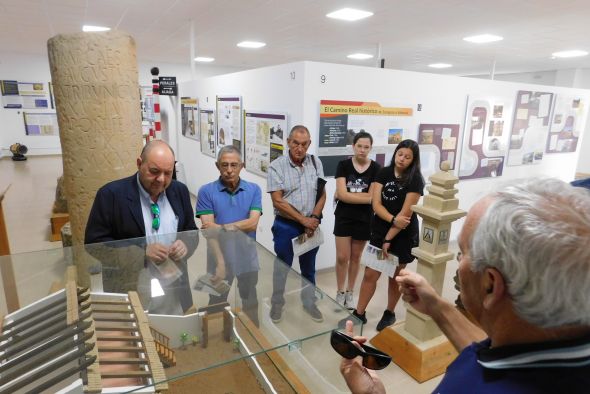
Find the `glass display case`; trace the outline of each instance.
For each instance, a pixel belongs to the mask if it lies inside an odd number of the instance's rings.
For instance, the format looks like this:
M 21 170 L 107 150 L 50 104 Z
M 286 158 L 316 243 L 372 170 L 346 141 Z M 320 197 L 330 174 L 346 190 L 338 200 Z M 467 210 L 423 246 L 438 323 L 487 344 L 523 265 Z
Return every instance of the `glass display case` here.
M 163 366 L 163 373 L 133 380 L 117 392 L 152 392 L 167 389 L 170 393 L 193 392 L 281 392 L 337 393 L 349 391 L 339 372 L 339 357 L 330 346 L 330 332 L 338 327 L 339 321 L 349 316 L 355 326 L 355 332 L 360 332 L 360 322 L 346 310 L 259 244 L 242 232 L 222 229 L 168 234 L 150 238 L 133 239 L 0 257 L 0 272 L 2 279 L 0 313 L 4 315 L 31 305 L 42 311 L 49 295 L 62 291 L 70 280 L 75 279 L 79 294 L 90 294 L 98 341 L 98 361 L 102 372 L 103 362 L 116 369 L 116 358 L 129 359 L 125 354 L 112 357 L 99 348 L 101 341 L 127 349 L 125 342 L 130 333 L 106 338 L 100 321 L 109 319 L 112 330 L 131 331 L 131 336 L 151 338 Z M 108 317 L 132 307 L 131 299 L 138 299 L 144 312 L 138 311 L 136 322 L 114 324 Z M 323 318 L 309 314 L 305 307 L 315 302 Z M 149 334 L 133 327 L 140 326 L 143 312 L 149 324 Z M 141 365 L 131 366 L 132 371 L 146 370 L 145 366 L 135 359 Z M 109 386 L 111 378 L 103 379 L 103 387 Z M 270 314 L 274 304 L 281 313 Z M 3 357 L 0 366 L 7 361 Z

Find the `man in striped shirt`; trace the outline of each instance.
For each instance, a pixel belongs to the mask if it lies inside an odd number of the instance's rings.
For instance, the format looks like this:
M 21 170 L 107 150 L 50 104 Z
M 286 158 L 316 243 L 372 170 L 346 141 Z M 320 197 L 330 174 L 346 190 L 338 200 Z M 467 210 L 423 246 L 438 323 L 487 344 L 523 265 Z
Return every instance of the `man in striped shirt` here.
M 458 240 L 461 252 L 458 271 L 463 304 L 479 325 L 473 324 L 450 303 L 440 297 L 421 275 L 403 270 L 397 279 L 403 299 L 419 311 L 432 317 L 460 354 L 449 366 L 435 393 L 587 393 L 590 387 L 590 251 L 590 195 L 584 190 L 555 179 L 538 179 L 532 178 L 509 186 L 478 201 L 470 210 Z M 369 374 L 357 360 L 342 360 L 341 371 L 353 393 L 385 393 L 385 388 L 375 374 Z M 350 334 L 353 326 L 349 321 L 347 327 Z
M 282 262 L 275 263 L 273 274 L 273 291 L 270 316 L 272 321 L 278 324 L 282 319 L 282 313 L 285 302 L 284 295 L 285 282 L 294 257 L 292 239 L 301 235 L 312 236 L 318 229 L 322 212 L 326 198 L 325 190 L 318 192 L 318 178 L 323 179 L 323 170 L 321 161 L 306 153 L 312 141 L 306 126 L 297 125 L 292 128 L 287 141 L 289 149 L 288 155 L 280 157 L 271 163 L 267 180 L 267 190 L 271 195 L 276 217 L 272 229 L 275 254 Z M 303 282 L 301 296 L 304 310 L 311 316 L 312 320 L 319 322 L 323 321 L 323 316 L 316 304 L 314 287 Z M 315 261 L 319 246 L 299 256 L 299 263 L 302 276 L 315 285 Z

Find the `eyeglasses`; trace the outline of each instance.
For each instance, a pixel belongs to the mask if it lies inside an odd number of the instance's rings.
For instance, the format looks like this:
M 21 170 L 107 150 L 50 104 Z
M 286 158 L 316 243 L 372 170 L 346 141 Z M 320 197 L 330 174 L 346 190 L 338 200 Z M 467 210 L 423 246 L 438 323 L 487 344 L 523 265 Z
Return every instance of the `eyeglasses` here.
M 332 330 L 330 342 L 335 351 L 344 358 L 352 359 L 360 355 L 363 358 L 362 365 L 368 369 L 377 370 L 385 368 L 392 360 L 390 356 L 372 347 L 362 344 L 360 349 L 353 343 L 354 339 L 347 335 L 336 330 Z
M 151 212 L 153 217 L 152 222 L 152 228 L 157 231 L 159 229 L 160 225 L 160 211 L 159 207 L 157 203 L 152 203 L 151 206 Z
M 229 168 L 234 169 L 238 169 L 241 165 L 241 163 L 232 163 L 222 162 L 224 163 L 220 163 L 219 166 L 224 169 L 228 169 Z

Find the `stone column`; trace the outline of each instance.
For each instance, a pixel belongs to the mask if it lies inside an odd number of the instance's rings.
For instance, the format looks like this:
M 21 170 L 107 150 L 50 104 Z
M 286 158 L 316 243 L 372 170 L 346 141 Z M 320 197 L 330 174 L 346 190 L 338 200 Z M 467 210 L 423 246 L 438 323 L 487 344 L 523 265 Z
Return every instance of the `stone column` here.
M 141 150 L 142 140 L 139 88 L 135 43 L 132 37 L 120 31 L 94 33 L 80 33 L 55 36 L 48 41 L 48 53 L 60 132 L 63 162 L 65 190 L 68 202 L 73 245 L 82 244 L 87 220 L 97 189 L 109 181 L 131 175 L 136 171 L 135 159 Z
M 450 166 L 448 162 L 443 162 L 441 166 L 442 170 L 429 178 L 432 183 L 427 189 L 430 193 L 423 198 L 423 205 L 412 206 L 412 210 L 422 217 L 422 226 L 420 236 L 419 247 L 412 249 L 412 254 L 418 258 L 417 272 L 426 278 L 439 294 L 442 294 L 446 265 L 455 255 L 447 250 L 452 222 L 466 215 L 465 211 L 458 209 L 459 201 L 455 196 L 458 191 L 455 187 L 459 179 L 449 172 Z M 418 381 L 422 382 L 443 373 L 448 365 L 456 356 L 455 350 L 431 318 L 408 306 L 405 323 L 384 330 L 371 340 L 375 346 L 393 356 L 395 362 Z

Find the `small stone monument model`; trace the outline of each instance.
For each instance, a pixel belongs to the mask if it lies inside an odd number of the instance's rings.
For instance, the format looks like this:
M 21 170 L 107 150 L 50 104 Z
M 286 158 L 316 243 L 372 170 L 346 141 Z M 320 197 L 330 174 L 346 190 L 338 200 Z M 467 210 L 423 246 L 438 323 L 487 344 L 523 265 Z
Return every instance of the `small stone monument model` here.
M 412 210 L 422 217 L 419 247 L 412 249 L 412 254 L 418 258 L 417 272 L 425 277 L 438 293 L 442 294 L 446 265 L 455 255 L 447 250 L 452 222 L 466 215 L 465 211 L 458 209 L 459 200 L 454 197 L 458 191 L 455 187 L 459 179 L 449 172 L 450 166 L 448 162 L 442 162 L 441 171 L 430 177 L 432 185 L 426 188 L 430 193 L 423 198 L 423 205 L 412 205 Z M 445 372 L 447 366 L 453 361 L 457 354 L 452 345 L 431 318 L 417 311 L 408 304 L 407 315 L 404 323 L 383 330 L 371 340 L 372 344 L 393 357 L 393 361 L 419 382 L 423 382 Z

